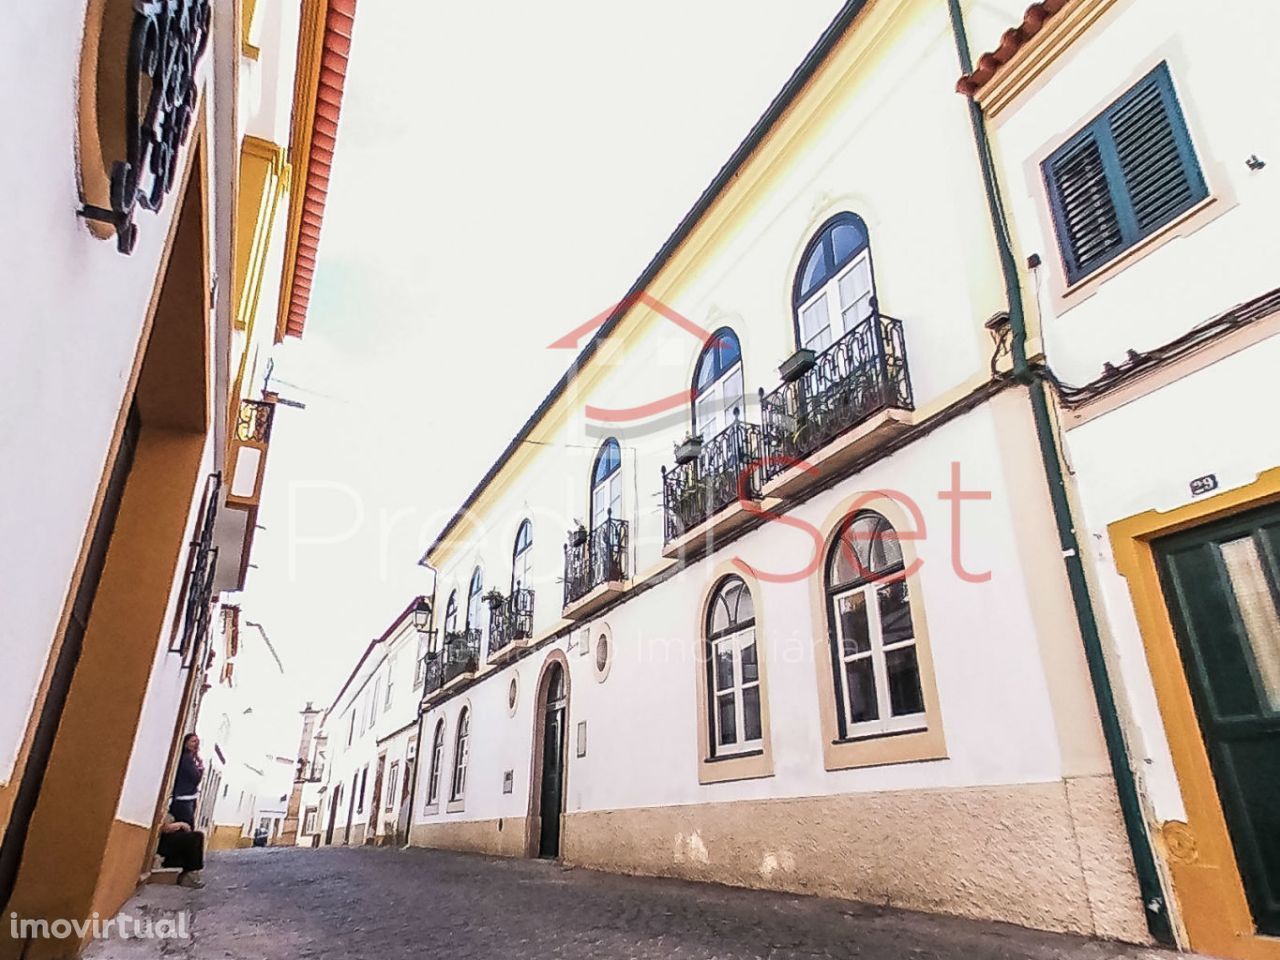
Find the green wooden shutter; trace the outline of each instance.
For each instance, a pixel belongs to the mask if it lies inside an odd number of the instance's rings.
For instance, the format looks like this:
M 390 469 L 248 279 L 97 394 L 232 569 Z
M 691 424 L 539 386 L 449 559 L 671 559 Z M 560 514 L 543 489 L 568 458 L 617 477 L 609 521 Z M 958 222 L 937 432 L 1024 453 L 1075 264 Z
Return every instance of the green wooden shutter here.
M 1093 134 L 1087 133 L 1059 151 L 1048 163 L 1048 174 L 1063 254 L 1071 275 L 1083 274 L 1125 246 L 1116 205 L 1110 191 L 1098 140 Z
M 1069 283 L 1076 282 L 1196 204 L 1208 194 L 1171 81 L 1167 65 L 1161 64 L 1046 160 L 1042 168 Z

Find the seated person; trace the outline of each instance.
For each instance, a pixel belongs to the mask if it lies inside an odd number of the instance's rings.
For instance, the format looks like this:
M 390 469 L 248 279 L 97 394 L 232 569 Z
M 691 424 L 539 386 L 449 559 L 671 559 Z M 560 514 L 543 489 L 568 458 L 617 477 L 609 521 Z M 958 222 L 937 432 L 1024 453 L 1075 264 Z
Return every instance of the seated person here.
M 178 880 L 179 885 L 192 888 L 202 888 L 204 884 L 200 874 L 203 868 L 204 834 L 193 829 L 188 823 L 176 820 L 171 813 L 166 813 L 161 829 L 157 851 L 162 858 L 163 866 L 167 868 L 177 867 L 181 870 Z

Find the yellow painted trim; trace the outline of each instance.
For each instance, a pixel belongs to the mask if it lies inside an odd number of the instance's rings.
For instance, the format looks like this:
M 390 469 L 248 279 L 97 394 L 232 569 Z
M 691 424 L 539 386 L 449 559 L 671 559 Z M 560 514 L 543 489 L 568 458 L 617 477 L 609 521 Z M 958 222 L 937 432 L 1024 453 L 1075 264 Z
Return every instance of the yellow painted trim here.
M 1280 960 L 1280 940 L 1256 934 L 1197 718 L 1158 573 L 1152 542 L 1163 537 L 1250 509 L 1280 502 L 1280 470 L 1279 466 L 1263 473 L 1252 483 L 1166 512 L 1148 511 L 1108 525 L 1116 568 L 1128 583 L 1158 703 L 1188 817 L 1186 824 L 1171 821 L 1162 824 L 1157 840 L 1168 865 L 1191 949 L 1237 960 Z
M 919 560 L 914 538 L 904 535 L 900 541 L 906 575 L 922 696 L 925 709 L 925 728 L 919 731 L 840 742 L 832 654 L 828 639 L 829 605 L 827 596 L 825 566 L 839 532 L 856 512 L 865 509 L 880 513 L 898 532 L 918 531 L 921 525 L 902 508 L 898 501 L 875 489 L 843 498 L 821 525 L 824 541 L 816 570 L 808 576 L 813 629 L 813 650 L 825 769 L 833 770 L 943 759 L 948 756 L 936 683 L 924 601 L 925 593 L 919 581 Z
M 699 784 L 705 784 L 768 777 L 774 774 L 770 717 L 769 672 L 769 648 L 762 589 L 757 577 L 732 560 L 724 560 L 715 566 L 702 592 L 698 608 L 699 628 L 696 638 L 697 647 L 692 658 L 696 672 L 697 708 L 697 753 Z M 729 755 L 712 760 L 708 758 L 713 732 L 710 726 L 707 654 L 707 625 L 711 602 L 717 589 L 730 577 L 742 579 L 750 593 L 754 611 L 761 720 L 761 753 L 740 756 Z
M 284 339 L 292 288 L 295 274 L 303 209 L 302 203 L 307 180 L 322 57 L 327 6 L 326 0 L 302 0 L 301 5 L 290 137 L 288 156 L 293 169 L 293 178 L 300 188 L 291 195 L 287 225 L 286 244 L 275 336 L 275 343 Z
M 260 58 L 260 48 L 251 42 L 251 37 L 257 5 L 257 0 L 241 0 L 241 39 L 242 55 L 256 61 Z
M 280 206 L 291 185 L 291 166 L 287 163 L 285 148 L 270 141 L 247 135 L 242 144 L 239 172 L 234 288 L 236 292 L 234 321 L 235 329 L 245 331 L 243 346 L 228 398 L 228 423 L 234 426 L 250 356 L 255 348 L 254 332 L 272 234 Z
M 1033 86 L 1074 43 L 1116 4 L 1117 0 L 1076 0 L 1077 1 L 1049 19 L 1039 33 L 1017 52 L 1009 62 L 1001 67 L 993 78 L 978 91 L 974 98 L 989 117 L 994 117 L 1008 106 L 1024 91 Z

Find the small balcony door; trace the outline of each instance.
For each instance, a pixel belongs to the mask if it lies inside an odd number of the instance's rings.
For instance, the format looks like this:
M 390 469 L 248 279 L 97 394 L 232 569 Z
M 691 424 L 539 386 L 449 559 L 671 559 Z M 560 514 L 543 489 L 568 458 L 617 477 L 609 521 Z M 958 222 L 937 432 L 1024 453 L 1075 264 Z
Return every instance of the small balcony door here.
M 796 284 L 796 301 L 799 346 L 819 353 L 873 314 L 875 297 L 874 281 L 867 229 L 861 218 L 851 214 L 842 214 L 827 225 L 811 243 Z

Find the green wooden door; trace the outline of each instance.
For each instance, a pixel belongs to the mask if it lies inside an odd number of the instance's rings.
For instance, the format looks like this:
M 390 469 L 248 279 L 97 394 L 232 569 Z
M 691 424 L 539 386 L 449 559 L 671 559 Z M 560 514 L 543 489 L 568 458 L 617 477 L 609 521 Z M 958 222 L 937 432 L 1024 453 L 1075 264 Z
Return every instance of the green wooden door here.
M 1280 508 L 1270 507 L 1175 535 L 1155 543 L 1161 577 L 1198 718 L 1247 896 L 1259 934 L 1280 935 Z

